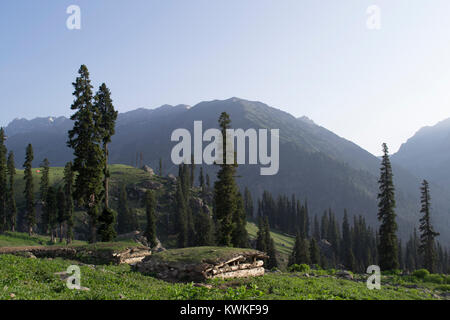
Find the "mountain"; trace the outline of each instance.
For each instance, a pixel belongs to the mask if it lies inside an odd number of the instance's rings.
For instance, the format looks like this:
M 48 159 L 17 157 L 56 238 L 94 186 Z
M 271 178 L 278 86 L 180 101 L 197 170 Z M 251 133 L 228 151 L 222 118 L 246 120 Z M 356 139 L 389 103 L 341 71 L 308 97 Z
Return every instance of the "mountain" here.
M 426 179 L 434 182 L 447 190 L 450 196 L 450 118 L 433 125 L 421 128 L 414 136 L 408 139 L 406 143 L 402 144 L 399 150 L 392 158 L 395 162 L 401 165 L 412 172 L 418 177 L 422 179 Z
M 177 167 L 170 162 L 171 150 L 176 143 L 170 141 L 171 132 L 178 128 L 185 128 L 193 132 L 193 121 L 202 120 L 204 129 L 218 127 L 217 121 L 221 112 L 225 111 L 230 114 L 233 128 L 267 128 L 280 129 L 280 169 L 276 176 L 260 176 L 260 165 L 240 165 L 238 172 L 240 186 L 248 186 L 256 199 L 265 189 L 275 194 L 296 194 L 299 199 L 307 199 L 310 212 L 314 214 L 321 214 L 330 207 L 341 219 L 345 207 L 351 215 L 363 215 L 370 224 L 377 225 L 377 197 L 380 160 L 355 144 L 316 124 L 306 117 L 296 118 L 289 114 L 260 102 L 232 98 L 227 100 L 217 100 L 200 103 L 192 107 L 186 105 L 172 106 L 166 105 L 156 109 L 139 109 L 118 115 L 116 133 L 110 147 L 110 163 L 136 164 L 137 154 L 142 152 L 144 163 L 157 169 L 160 156 L 163 160 L 165 173 L 177 173 Z M 16 153 L 18 164 L 23 162 L 25 148 L 27 143 L 32 143 L 35 150 L 35 166 L 47 156 L 53 166 L 61 166 L 71 159 L 71 150 L 66 147 L 67 131 L 71 126 L 71 120 L 62 119 L 57 124 L 49 118 L 39 126 L 37 119 L 31 120 L 29 127 L 22 119 L 20 124 L 12 122 L 6 129 L 8 137 L 6 145 Z M 394 165 L 394 181 L 396 188 L 397 210 L 400 233 L 403 238 L 407 237 L 418 224 L 419 214 L 420 180 L 400 166 Z M 432 185 L 434 215 L 436 227 L 441 234 L 440 240 L 450 242 L 450 197 L 440 187 Z M 211 177 L 215 177 L 216 167 L 204 165 L 205 170 Z

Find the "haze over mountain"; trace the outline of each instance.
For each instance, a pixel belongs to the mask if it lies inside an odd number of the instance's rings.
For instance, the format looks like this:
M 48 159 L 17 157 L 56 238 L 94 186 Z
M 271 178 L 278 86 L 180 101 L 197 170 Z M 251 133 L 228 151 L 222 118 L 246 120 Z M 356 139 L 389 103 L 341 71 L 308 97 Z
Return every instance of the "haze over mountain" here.
M 449 190 L 450 197 L 450 118 L 440 122 L 433 126 L 422 127 L 417 133 L 401 146 L 398 152 L 393 155 L 392 159 L 412 172 L 418 177 L 432 181 Z
M 255 199 L 264 189 L 276 194 L 295 194 L 301 199 L 307 199 L 311 214 L 321 214 L 330 207 L 341 219 L 345 207 L 351 215 L 363 215 L 370 224 L 377 225 L 377 197 L 380 160 L 355 144 L 316 124 L 306 117 L 296 118 L 287 113 L 258 102 L 243 100 L 235 97 L 227 100 L 202 102 L 192 107 L 185 105 L 171 106 L 165 105 L 156 109 L 139 109 L 118 115 L 116 133 L 110 147 L 110 163 L 136 164 L 136 153 L 142 152 L 145 163 L 157 169 L 160 156 L 163 160 L 165 172 L 177 173 L 177 167 L 171 163 L 170 157 L 171 149 L 176 143 L 170 141 L 171 132 L 178 128 L 186 128 L 192 132 L 194 120 L 203 120 L 203 130 L 218 127 L 217 121 L 221 112 L 225 111 L 230 114 L 233 128 L 269 128 L 280 129 L 280 172 L 274 176 L 260 176 L 260 165 L 239 165 L 239 184 L 250 188 Z M 23 163 L 25 147 L 28 143 L 32 143 L 35 151 L 35 167 L 47 156 L 52 166 L 62 166 L 72 158 L 72 151 L 66 147 L 67 132 L 73 124 L 68 118 L 40 118 L 32 120 L 15 120 L 8 125 L 6 132 L 8 136 L 7 147 L 15 152 L 18 166 Z M 420 179 L 398 165 L 394 165 L 394 181 L 396 189 L 397 210 L 400 235 L 405 239 L 418 224 L 419 216 Z M 444 243 L 450 243 L 450 196 L 444 189 L 432 183 L 433 211 L 433 220 L 438 231 L 442 234 L 439 240 Z M 216 167 L 204 165 L 206 170 L 213 178 Z

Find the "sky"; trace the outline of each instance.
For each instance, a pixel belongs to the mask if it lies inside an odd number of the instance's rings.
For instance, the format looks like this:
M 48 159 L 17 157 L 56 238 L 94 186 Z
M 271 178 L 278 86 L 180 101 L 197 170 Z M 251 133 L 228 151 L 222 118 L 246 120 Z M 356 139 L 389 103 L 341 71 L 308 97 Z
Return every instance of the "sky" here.
M 386 141 L 392 153 L 419 129 L 450 117 L 450 0 L 278 0 L 132 0 L 15 0 L 0 2 L 0 125 L 6 125 L 15 118 L 32 118 L 40 116 L 70 116 L 73 90 L 72 84 L 82 63 L 88 66 L 94 88 L 105 82 L 111 90 L 116 108 L 121 112 L 143 107 L 152 108 L 165 104 L 194 104 L 203 101 L 236 97 L 263 102 L 299 117 L 305 115 L 320 125 L 353 142 L 376 155 L 381 154 L 381 144 Z M 69 30 L 65 23 L 70 15 L 65 12 L 70 5 L 78 5 L 81 11 L 81 29 Z M 366 21 L 374 16 L 366 11 L 375 4 L 379 10 L 379 29 L 368 29 Z

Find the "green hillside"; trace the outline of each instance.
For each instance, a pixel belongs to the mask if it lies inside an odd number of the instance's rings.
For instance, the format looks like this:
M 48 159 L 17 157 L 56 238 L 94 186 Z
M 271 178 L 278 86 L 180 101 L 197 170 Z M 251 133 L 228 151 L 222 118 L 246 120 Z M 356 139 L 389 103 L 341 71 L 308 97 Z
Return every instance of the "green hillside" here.
M 197 286 L 191 283 L 170 283 L 132 271 L 129 265 L 109 266 L 80 265 L 81 273 L 81 286 L 87 288 L 83 290 L 69 290 L 66 285 L 56 273 L 64 272 L 68 267 L 76 262 L 59 259 L 32 259 L 10 255 L 0 255 L 0 300 L 27 299 L 41 299 L 50 300 L 71 299 L 88 300 L 95 299 L 102 300 L 106 299 L 117 300 L 121 299 L 176 300 L 214 300 L 218 299 L 235 300 L 267 299 L 292 300 L 307 300 L 311 299 L 326 300 L 354 299 L 358 300 L 375 299 L 389 300 L 428 299 L 444 299 L 449 292 L 449 285 L 437 284 L 426 282 L 410 277 L 406 279 L 396 276 L 383 276 L 381 290 L 368 290 L 364 280 L 366 276 L 359 276 L 358 281 L 337 278 L 332 271 L 313 271 L 307 275 L 300 273 L 269 273 L 262 277 L 234 280 L 213 280 L 203 285 Z

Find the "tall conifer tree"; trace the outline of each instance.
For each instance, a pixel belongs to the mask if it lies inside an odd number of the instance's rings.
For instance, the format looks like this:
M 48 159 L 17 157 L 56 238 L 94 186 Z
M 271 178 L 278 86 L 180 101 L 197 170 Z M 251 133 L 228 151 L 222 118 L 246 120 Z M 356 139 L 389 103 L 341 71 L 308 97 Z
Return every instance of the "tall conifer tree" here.
M 28 234 L 31 236 L 33 233 L 33 229 L 36 222 L 35 208 L 34 199 L 34 187 L 32 169 L 32 164 L 34 157 L 33 149 L 31 144 L 27 145 L 25 161 L 23 166 L 24 168 L 24 174 L 25 186 L 24 193 L 25 199 L 26 205 L 25 203 L 26 210 L 25 217 L 27 228 Z
M 5 145 L 5 138 L 6 140 L 4 129 L 0 127 L 0 233 L 6 230 L 8 225 L 7 202 L 8 197 L 7 176 L 7 149 Z
M 99 124 L 99 112 L 93 103 L 92 86 L 90 82 L 88 68 L 83 64 L 79 70 L 79 75 L 73 85 L 75 89 L 73 93 L 75 100 L 70 108 L 76 112 L 70 117 L 74 122 L 73 129 L 69 131 L 69 135 L 68 146 L 73 149 L 75 158 L 73 164 L 73 169 L 78 173 L 76 176 L 74 193 L 75 197 L 85 208 L 90 218 L 90 242 L 96 242 L 98 212 L 98 208 L 101 203 L 101 196 L 103 185 L 103 174 L 105 166 L 105 159 L 101 144 L 104 136 Z
M 420 232 L 420 241 L 419 252 L 422 253 L 424 266 L 428 271 L 432 273 L 436 271 L 436 248 L 435 237 L 439 236 L 439 233 L 435 232 L 433 227 L 431 223 L 431 205 L 430 203 L 431 199 L 429 189 L 429 185 L 427 181 L 423 180 L 421 188 L 421 209 L 420 211 L 423 215 L 420 220 L 420 224 L 419 228 Z
M 8 219 L 9 229 L 14 232 L 16 230 L 16 226 L 17 208 L 15 198 L 14 180 L 16 173 L 15 163 L 14 156 L 14 152 L 10 151 L 8 156 L 7 165 L 8 176 L 9 180 L 8 185 L 8 195 L 7 208 L 9 215 Z
M 393 177 L 391 163 L 389 157 L 387 144 L 382 145 L 383 149 L 383 153 L 380 177 L 379 181 L 378 208 L 378 219 L 382 222 L 379 231 L 379 258 L 380 268 L 383 270 L 393 270 L 399 268 L 398 255 L 398 250 L 397 227 L 395 209 L 396 202 L 395 204 Z
M 219 119 L 219 125 L 221 129 L 223 139 L 222 148 L 222 163 L 217 174 L 217 180 L 214 186 L 214 204 L 215 220 L 217 221 L 218 233 L 218 244 L 224 246 L 231 246 L 232 242 L 233 224 L 233 214 L 237 208 L 237 202 L 236 198 L 237 194 L 237 187 L 235 181 L 235 174 L 237 166 L 235 161 L 231 164 L 227 163 L 227 146 L 229 143 L 226 130 L 230 128 L 231 121 L 229 116 L 226 112 L 222 112 Z

